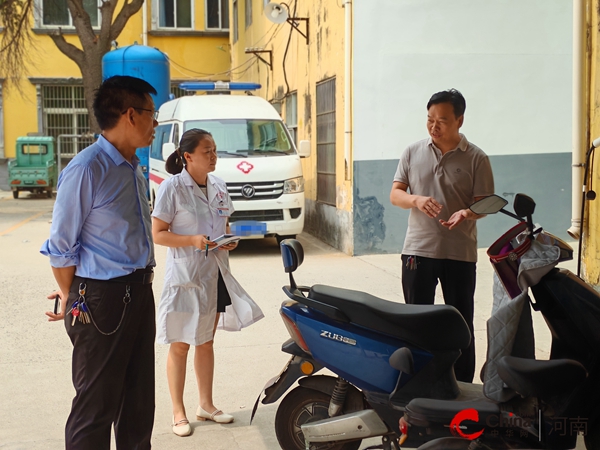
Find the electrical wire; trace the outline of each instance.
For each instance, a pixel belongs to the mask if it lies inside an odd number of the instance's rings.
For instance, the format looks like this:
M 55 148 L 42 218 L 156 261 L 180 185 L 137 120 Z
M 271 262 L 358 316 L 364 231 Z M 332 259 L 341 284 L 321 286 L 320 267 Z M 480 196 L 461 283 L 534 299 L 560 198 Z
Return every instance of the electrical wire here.
M 287 55 L 291 41 L 292 34 L 294 30 L 294 28 L 292 25 L 289 32 L 285 50 L 283 55 L 282 66 L 284 79 L 286 86 L 286 93 L 280 98 L 273 100 L 276 101 L 280 101 L 286 98 L 290 94 L 290 89 L 287 77 L 286 62 Z M 292 15 L 292 17 L 296 17 L 297 4 L 297 0 L 295 0 Z
M 254 45 L 255 47 L 259 45 L 260 43 L 267 35 L 277 24 L 273 23 L 271 26 L 260 39 L 258 39 Z M 270 42 L 270 40 L 266 42 Z
M 176 62 L 167 56 L 167 60 L 180 68 L 188 71 L 197 75 L 210 76 L 222 75 L 231 73 L 235 70 L 240 68 L 254 61 L 255 57 L 247 60 L 243 63 L 226 71 L 215 73 L 207 73 L 203 72 L 195 71 L 184 66 Z

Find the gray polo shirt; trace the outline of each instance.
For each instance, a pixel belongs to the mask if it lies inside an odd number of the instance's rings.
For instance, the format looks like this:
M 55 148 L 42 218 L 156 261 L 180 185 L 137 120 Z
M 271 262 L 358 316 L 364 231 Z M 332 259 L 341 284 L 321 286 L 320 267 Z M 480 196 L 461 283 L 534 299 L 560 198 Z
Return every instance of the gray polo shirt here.
M 409 186 L 409 192 L 413 194 L 432 197 L 444 206 L 437 218 L 432 219 L 416 208 L 411 208 L 408 227 L 402 254 L 420 256 L 439 259 L 448 259 L 471 262 L 477 262 L 477 240 L 476 221 L 466 220 L 451 231 L 439 223 L 439 219 L 447 220 L 456 211 L 467 208 L 473 203 L 475 197 L 490 195 L 494 193 L 493 175 L 488 157 L 481 149 L 470 143 L 463 134 L 457 148 L 444 154 L 435 146 L 430 138 L 419 141 L 406 148 L 399 162 L 394 181 L 405 183 Z

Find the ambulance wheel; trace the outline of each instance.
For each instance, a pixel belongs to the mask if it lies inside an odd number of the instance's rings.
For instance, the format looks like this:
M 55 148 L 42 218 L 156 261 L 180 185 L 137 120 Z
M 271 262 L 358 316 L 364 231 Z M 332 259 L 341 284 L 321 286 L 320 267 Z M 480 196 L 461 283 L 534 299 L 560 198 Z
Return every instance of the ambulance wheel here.
M 17 191 L 16 189 L 12 191 L 13 198 L 16 199 L 18 198 L 19 194 L 18 189 Z
M 309 423 L 328 418 L 329 417 L 328 410 L 331 397 L 325 393 L 299 386 L 286 395 L 277 409 L 275 420 L 275 430 L 278 441 L 282 449 L 287 450 L 305 450 L 306 446 L 301 428 L 302 424 Z M 322 449 L 335 450 L 358 450 L 362 441 L 358 440 L 334 445 L 331 443 L 315 443 L 310 445 L 310 450 L 318 450 Z

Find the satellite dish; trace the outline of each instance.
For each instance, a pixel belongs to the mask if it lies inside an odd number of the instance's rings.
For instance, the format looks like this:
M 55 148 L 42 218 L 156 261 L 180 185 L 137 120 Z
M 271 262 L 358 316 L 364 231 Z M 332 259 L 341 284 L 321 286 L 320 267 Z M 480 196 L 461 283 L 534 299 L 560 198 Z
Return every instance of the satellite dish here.
M 265 7 L 264 12 L 268 20 L 274 23 L 279 24 L 286 22 L 288 18 L 288 12 L 286 8 L 280 4 L 273 2 L 269 2 Z

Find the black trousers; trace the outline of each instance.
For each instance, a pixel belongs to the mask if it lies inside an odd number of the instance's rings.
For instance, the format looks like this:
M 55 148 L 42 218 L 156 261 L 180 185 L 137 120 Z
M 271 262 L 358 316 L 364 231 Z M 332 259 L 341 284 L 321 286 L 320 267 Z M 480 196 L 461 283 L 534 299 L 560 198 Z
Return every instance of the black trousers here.
M 444 259 L 435 259 L 409 255 L 402 255 L 402 283 L 405 302 L 411 304 L 434 304 L 436 286 L 439 278 L 445 303 L 454 307 L 461 313 L 467 324 L 471 333 L 471 343 L 467 349 L 462 349 L 462 353 L 454 367 L 457 380 L 472 383 L 475 370 L 475 352 L 473 319 L 474 313 L 474 296 L 476 280 L 476 263 Z
M 67 302 L 67 313 L 78 296 L 79 283 L 86 283 L 85 301 L 97 326 L 103 333 L 111 333 L 118 325 L 118 330 L 110 335 L 101 334 L 93 323 L 84 324 L 78 320 L 72 325 L 72 314 L 65 314 L 65 327 L 73 344 L 72 365 L 72 378 L 76 393 L 66 425 L 65 438 L 66 450 L 110 450 L 111 427 L 113 423 L 117 448 L 121 450 L 143 450 L 151 448 L 151 437 L 154 420 L 155 396 L 155 367 L 154 350 L 155 328 L 155 308 L 151 284 L 113 282 L 92 280 L 75 277 Z M 131 300 L 124 311 L 124 298 L 129 286 Z

